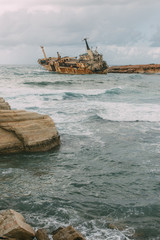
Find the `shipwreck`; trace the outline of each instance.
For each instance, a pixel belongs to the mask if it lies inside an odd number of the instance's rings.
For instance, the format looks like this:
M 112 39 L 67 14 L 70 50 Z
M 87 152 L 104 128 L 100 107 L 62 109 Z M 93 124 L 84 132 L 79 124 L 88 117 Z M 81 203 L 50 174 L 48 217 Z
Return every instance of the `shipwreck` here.
M 67 57 L 69 56 L 61 57 L 58 51 L 57 53 L 57 57 L 47 57 L 43 46 L 41 46 L 44 56 L 44 58 L 40 59 L 38 59 L 38 63 L 47 70 L 50 71 L 58 73 L 67 74 L 106 74 L 108 71 L 108 67 L 107 63 L 103 59 L 103 55 L 98 53 L 97 49 L 93 51 L 89 46 L 86 38 L 84 38 L 84 39 L 86 46 L 87 52 L 79 56 L 79 58 L 75 57 Z

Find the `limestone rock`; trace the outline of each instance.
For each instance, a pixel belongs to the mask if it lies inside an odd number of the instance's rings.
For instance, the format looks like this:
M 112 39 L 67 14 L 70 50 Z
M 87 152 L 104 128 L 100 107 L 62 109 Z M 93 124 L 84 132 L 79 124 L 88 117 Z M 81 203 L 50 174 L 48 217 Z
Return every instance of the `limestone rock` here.
M 27 152 L 46 151 L 51 149 L 56 146 L 60 144 L 60 138 L 54 123 L 52 119 L 47 115 L 42 115 L 34 112 L 30 112 L 23 110 L 0 110 L 0 154 L 20 152 Z
M 65 228 L 60 228 L 54 232 L 53 233 L 53 240 L 85 240 L 85 238 L 71 226 L 69 226 Z
M 4 237 L 14 238 L 17 240 L 30 240 L 34 238 L 35 234 L 35 233 L 31 226 L 26 223 L 24 217 L 19 213 L 11 209 L 9 210 L 7 210 L 0 212 L 0 235 L 1 237 L 6 236 Z
M 4 99 L 0 97 L 0 110 L 10 110 L 11 109 L 9 104 L 7 102 L 6 103 Z
M 109 73 L 142 73 L 140 74 L 147 73 L 151 74 L 155 73 L 159 73 L 160 71 L 160 64 L 146 64 L 144 65 L 127 65 L 117 66 L 113 66 L 109 67 L 108 72 Z
M 36 233 L 36 235 L 35 235 L 37 240 L 50 240 L 48 236 L 47 231 L 44 229 L 38 229 Z

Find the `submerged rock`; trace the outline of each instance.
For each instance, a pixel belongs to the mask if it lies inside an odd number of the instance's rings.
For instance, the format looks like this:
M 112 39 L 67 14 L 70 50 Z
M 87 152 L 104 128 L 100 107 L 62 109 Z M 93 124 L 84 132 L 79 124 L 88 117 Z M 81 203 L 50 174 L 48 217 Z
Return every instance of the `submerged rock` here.
M 60 144 L 60 138 L 54 123 L 52 119 L 47 115 L 42 115 L 34 112 L 30 112 L 23 110 L 0 110 L 0 137 L 1 135 L 0 142 L 0 154 L 8 153 L 23 152 L 27 152 L 46 151 L 51 149 L 56 146 Z
M 3 211 L 0 214 L 0 237 L 13 238 L 14 238 L 17 240 L 30 240 L 34 238 L 35 234 L 35 233 L 31 226 L 26 223 L 24 217 L 19 213 L 11 209 Z
M 53 235 L 53 240 L 85 240 L 85 238 L 77 231 L 71 226 L 67 226 L 69 227 L 63 228 L 61 227 L 52 233 Z
M 10 105 L 6 102 L 5 101 L 4 99 L 0 97 L 0 110 L 10 110 L 11 109 Z

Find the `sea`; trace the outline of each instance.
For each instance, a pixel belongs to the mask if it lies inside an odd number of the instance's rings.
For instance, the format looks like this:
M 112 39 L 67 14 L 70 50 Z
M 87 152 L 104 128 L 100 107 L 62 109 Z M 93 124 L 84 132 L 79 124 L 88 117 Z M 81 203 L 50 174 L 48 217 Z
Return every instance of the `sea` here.
M 83 235 L 86 240 L 160 240 L 160 234 L 160 74 L 126 74 L 110 73 L 106 75 L 65 75 L 48 72 L 37 65 L 0 65 L 0 94 L 10 105 L 12 109 L 22 109 L 49 115 L 54 121 L 60 136 L 61 142 L 60 146 L 47 152 L 10 154 L 0 156 L 0 210 L 13 209 L 21 213 L 29 224 L 35 229 L 46 228 L 49 233 L 60 227 L 65 227 L 71 225 Z

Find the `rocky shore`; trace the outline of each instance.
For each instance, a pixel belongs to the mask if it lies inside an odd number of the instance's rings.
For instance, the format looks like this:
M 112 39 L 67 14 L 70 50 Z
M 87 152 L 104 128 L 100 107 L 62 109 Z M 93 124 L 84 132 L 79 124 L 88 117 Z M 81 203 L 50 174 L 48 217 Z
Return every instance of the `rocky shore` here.
M 0 142 L 0 154 L 5 154 L 21 152 L 31 152 L 46 151 L 51 149 L 60 144 L 60 137 L 53 121 L 48 115 L 44 115 L 33 112 L 29 112 L 24 110 L 12 110 L 9 104 L 2 98 L 0 98 L 0 137 L 1 135 Z
M 30 240 L 34 239 L 41 240 L 48 240 L 50 239 L 46 230 L 47 229 L 39 229 L 36 231 L 28 224 L 26 222 L 23 216 L 19 213 L 11 209 L 7 210 L 5 210 L 0 212 L 0 239 L 13 240 Z M 85 238 L 77 231 L 71 226 L 67 226 L 69 227 L 60 227 L 51 233 L 48 234 L 51 235 L 53 240 L 85 240 Z
M 148 64 L 144 65 L 131 65 L 117 66 L 113 66 L 109 67 L 108 72 L 109 73 L 149 73 L 151 74 L 156 73 L 160 73 L 160 64 Z
M 0 110 L 10 110 L 11 108 L 9 104 L 2 98 L 0 96 Z

